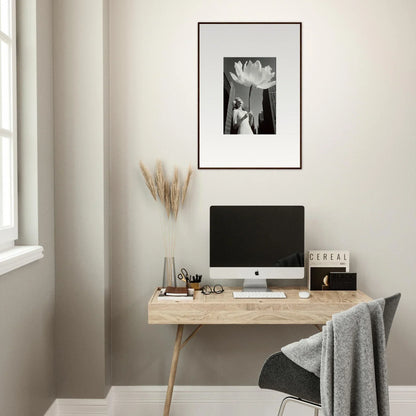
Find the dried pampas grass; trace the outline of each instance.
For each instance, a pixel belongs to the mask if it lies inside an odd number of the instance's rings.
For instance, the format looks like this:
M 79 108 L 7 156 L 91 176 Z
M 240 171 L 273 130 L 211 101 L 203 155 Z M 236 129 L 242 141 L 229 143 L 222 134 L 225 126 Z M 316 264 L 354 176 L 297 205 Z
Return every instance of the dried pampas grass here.
M 168 219 L 169 218 L 171 213 L 171 209 L 170 192 L 170 186 L 168 181 L 165 181 L 164 184 L 164 196 L 163 200 L 161 200 L 165 207 L 166 212 L 167 214 Z
M 187 176 L 182 188 L 182 205 L 183 205 L 186 198 L 187 192 L 189 185 L 190 181 L 193 171 L 191 166 L 189 166 Z
M 140 162 L 140 168 L 142 173 L 145 180 L 145 182 L 152 195 L 155 200 L 157 200 L 157 192 L 155 183 L 153 179 L 153 177 L 149 170 L 146 168 L 142 162 Z
M 157 161 L 156 168 L 155 179 L 155 183 L 157 191 L 159 198 L 162 203 L 164 203 L 165 199 L 165 189 L 166 181 L 165 179 L 163 166 L 161 161 Z
M 151 174 L 150 170 L 140 161 L 140 168 L 146 184 L 153 197 L 156 201 L 158 198 L 164 207 L 168 218 L 173 217 L 176 221 L 180 209 L 183 205 L 186 198 L 191 178 L 193 171 L 191 165 L 188 169 L 185 180 L 182 184 L 180 177 L 179 169 L 175 166 L 171 183 L 166 176 L 163 164 L 160 160 L 156 162 L 155 174 Z
M 180 176 L 179 169 L 175 167 L 171 183 L 166 176 L 162 161 L 157 161 L 154 175 L 151 173 L 141 161 L 140 168 L 147 187 L 151 193 L 152 197 L 157 201 L 159 199 L 167 217 L 165 233 L 165 249 L 166 257 L 173 257 L 175 245 L 175 235 L 176 223 L 180 209 L 183 205 L 187 194 L 193 170 L 190 165 L 185 181 L 182 184 Z
M 179 210 L 180 200 L 180 194 L 179 177 L 179 173 L 178 168 L 175 168 L 174 172 L 174 176 L 171 184 L 170 191 L 170 197 L 172 215 L 177 219 L 178 214 Z

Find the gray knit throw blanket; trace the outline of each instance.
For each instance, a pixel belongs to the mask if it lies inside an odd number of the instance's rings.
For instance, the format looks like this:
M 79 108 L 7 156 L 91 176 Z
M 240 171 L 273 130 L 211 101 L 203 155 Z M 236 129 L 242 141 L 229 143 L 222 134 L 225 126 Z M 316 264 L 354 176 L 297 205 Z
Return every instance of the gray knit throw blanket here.
M 389 416 L 389 403 L 387 373 L 385 353 L 385 336 L 383 316 L 384 306 L 384 299 L 379 299 L 374 301 L 357 305 L 346 311 L 334 315 L 332 319 L 323 328 L 322 333 L 315 334 L 309 338 L 290 344 L 282 348 L 282 352 L 290 359 L 298 365 L 320 377 L 321 404 L 324 416 Z

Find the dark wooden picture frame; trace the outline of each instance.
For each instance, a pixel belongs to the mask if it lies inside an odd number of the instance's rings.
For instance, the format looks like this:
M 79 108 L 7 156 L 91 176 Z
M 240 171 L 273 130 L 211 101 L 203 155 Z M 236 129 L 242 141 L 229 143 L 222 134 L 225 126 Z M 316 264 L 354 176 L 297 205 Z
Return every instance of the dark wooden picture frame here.
M 198 169 L 302 169 L 302 22 L 198 22 Z M 273 113 L 274 130 L 266 130 L 261 128 L 263 121 Z M 254 103 L 254 111 L 250 110 L 253 90 L 257 90 Z M 268 95 L 268 107 L 276 106 L 266 114 L 265 101 Z M 245 106 L 243 100 L 235 95 L 235 91 L 244 93 Z

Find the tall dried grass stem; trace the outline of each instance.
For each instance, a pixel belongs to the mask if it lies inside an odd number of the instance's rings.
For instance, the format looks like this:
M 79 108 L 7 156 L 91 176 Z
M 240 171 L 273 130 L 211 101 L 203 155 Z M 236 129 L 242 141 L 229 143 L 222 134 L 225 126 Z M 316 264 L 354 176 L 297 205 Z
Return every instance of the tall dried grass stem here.
M 155 182 L 158 196 L 163 205 L 165 202 L 165 191 L 166 187 L 165 186 L 165 181 L 166 183 L 164 172 L 163 165 L 161 161 L 157 161 L 156 167 Z
M 191 166 L 189 166 L 186 178 L 182 188 L 182 205 L 183 205 L 186 198 L 187 192 L 189 185 L 190 181 L 193 171 Z
M 171 207 L 172 213 L 175 219 L 177 219 L 180 203 L 180 192 L 179 175 L 179 171 L 177 167 L 175 167 L 173 181 L 172 179 L 171 188 Z
M 157 192 L 155 184 L 152 175 L 145 165 L 140 160 L 140 168 L 146 184 L 154 199 L 157 200 Z
M 163 194 L 164 198 L 162 202 L 163 203 L 164 203 L 165 208 L 168 218 L 170 217 L 171 212 L 170 193 L 170 185 L 168 181 L 165 181 L 164 184 L 164 192 Z

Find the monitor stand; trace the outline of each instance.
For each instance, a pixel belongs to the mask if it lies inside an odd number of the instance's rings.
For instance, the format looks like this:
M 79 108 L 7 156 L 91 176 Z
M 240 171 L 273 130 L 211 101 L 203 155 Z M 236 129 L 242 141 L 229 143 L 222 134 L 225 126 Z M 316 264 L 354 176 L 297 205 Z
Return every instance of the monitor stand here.
M 266 292 L 270 291 L 267 287 L 267 280 L 265 279 L 244 279 L 243 286 L 243 292 L 252 292 L 250 291 Z

